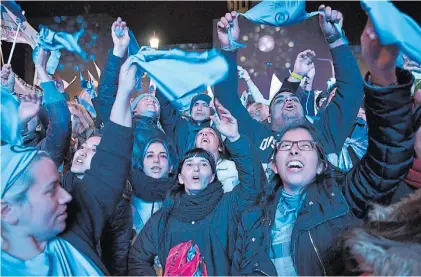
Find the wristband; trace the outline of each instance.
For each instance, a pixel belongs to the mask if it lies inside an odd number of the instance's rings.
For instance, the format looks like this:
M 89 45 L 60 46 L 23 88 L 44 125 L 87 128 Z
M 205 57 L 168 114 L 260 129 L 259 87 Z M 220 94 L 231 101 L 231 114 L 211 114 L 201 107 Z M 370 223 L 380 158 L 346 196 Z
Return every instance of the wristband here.
M 291 71 L 290 76 L 297 79 L 301 81 L 304 77 L 293 72 L 292 73 Z

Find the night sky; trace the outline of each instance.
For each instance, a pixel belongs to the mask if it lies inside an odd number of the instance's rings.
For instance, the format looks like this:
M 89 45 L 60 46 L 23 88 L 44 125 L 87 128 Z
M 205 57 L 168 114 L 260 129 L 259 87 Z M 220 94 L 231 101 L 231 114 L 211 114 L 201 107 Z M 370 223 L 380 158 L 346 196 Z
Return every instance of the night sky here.
M 137 2 L 113 1 L 85 1 L 81 2 L 69 1 L 17 1 L 25 11 L 29 23 L 38 19 L 64 15 L 71 16 L 81 15 L 85 17 L 91 14 L 106 14 L 114 18 L 121 16 L 127 23 L 136 36 L 140 45 L 148 45 L 154 30 L 161 40 L 159 45 L 166 45 L 182 43 L 212 43 L 213 19 L 222 17 L 228 10 L 226 1 L 141 1 Z M 359 38 L 366 21 L 366 16 L 362 10 L 358 1 L 341 2 L 337 1 L 307 1 L 307 11 L 315 11 L 321 3 L 325 3 L 343 12 L 345 16 L 344 30 L 351 44 L 359 44 Z M 393 1 L 397 7 L 421 24 L 421 1 Z M 20 76 L 25 76 L 25 55 L 14 55 L 12 64 L 16 73 Z M 11 43 L 3 43 L 3 56 L 8 57 Z M 17 53 L 27 46 L 18 44 L 16 48 Z
M 162 44 L 193 43 L 212 43 L 212 19 L 219 18 L 227 12 L 227 1 L 141 1 L 137 2 L 115 1 L 85 1 L 81 2 L 53 1 L 17 1 L 25 11 L 29 22 L 32 17 L 44 17 L 60 15 L 82 15 L 88 13 L 105 13 L 113 17 L 120 16 L 127 21 L 129 25 L 138 37 L 147 40 L 154 30 L 160 36 Z M 358 1 L 348 1 L 344 2 L 336 1 L 307 1 L 307 11 L 317 10 L 320 4 L 324 3 L 342 11 L 345 15 L 345 31 L 352 44 L 358 43 L 360 35 L 365 23 L 366 17 Z M 421 25 L 421 1 L 394 1 L 395 5 L 400 9 L 412 17 Z

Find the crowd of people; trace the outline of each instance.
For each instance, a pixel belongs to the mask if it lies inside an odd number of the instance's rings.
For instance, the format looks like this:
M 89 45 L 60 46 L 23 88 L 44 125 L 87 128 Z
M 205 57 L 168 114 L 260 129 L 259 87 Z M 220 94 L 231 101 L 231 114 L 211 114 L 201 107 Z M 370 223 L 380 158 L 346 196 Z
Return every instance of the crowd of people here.
M 66 99 L 63 82 L 47 73 L 48 50 L 40 50 L 35 60 L 36 71 L 41 81 L 42 94 L 16 95 L 14 91 L 14 74 L 11 65 L 3 65 L 1 72 L 2 97 L 1 178 L 1 275 L 68 275 L 223 276 L 259 275 L 263 276 L 334 275 L 421 275 L 421 80 L 416 80 L 409 69 L 421 71 L 419 64 L 401 68 L 395 64 L 400 51 L 394 46 L 381 44 L 369 19 L 361 37 L 362 56 L 370 71 L 363 77 L 345 36 L 334 25 L 342 26 L 344 19 L 341 12 L 322 5 L 319 9 L 319 24 L 333 59 L 335 76 L 328 81 L 328 91 L 318 91 L 312 86 L 316 71 L 314 64 L 316 53 L 308 49 L 298 54 L 291 73 L 283 80 L 281 89 L 269 99 L 265 99 L 246 71 L 237 65 L 237 52 L 231 45 L 241 37 L 237 12 L 226 13 L 216 24 L 222 54 L 228 63 L 229 71 L 226 79 L 214 86 L 213 96 L 206 92 L 193 96 L 188 111 L 179 111 L 157 87 L 155 92 L 134 93 L 138 68 L 131 64 L 127 56 L 130 39 L 127 23 L 119 17 L 110 28 L 114 46 L 108 53 L 93 102 L 96 119 L 82 105 Z M 242 96 L 237 93 L 239 80 L 246 82 L 248 89 Z

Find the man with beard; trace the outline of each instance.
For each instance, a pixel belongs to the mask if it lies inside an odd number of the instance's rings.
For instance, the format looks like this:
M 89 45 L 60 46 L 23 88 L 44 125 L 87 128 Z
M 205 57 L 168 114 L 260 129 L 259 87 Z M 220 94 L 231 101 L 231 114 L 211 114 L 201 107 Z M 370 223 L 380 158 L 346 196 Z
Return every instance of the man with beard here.
M 269 106 L 271 121 L 271 129 L 253 120 L 248 113 L 242 106 L 236 93 L 237 89 L 237 73 L 236 52 L 230 52 L 230 43 L 228 37 L 228 29 L 231 23 L 231 34 L 236 41 L 240 36 L 240 31 L 238 23 L 238 15 L 235 11 L 225 15 L 217 24 L 217 31 L 222 50 L 226 49 L 229 51 L 222 51 L 229 63 L 229 75 L 227 80 L 215 86 L 215 97 L 238 119 L 240 127 L 240 133 L 247 135 L 256 154 L 262 163 L 267 163 L 274 149 L 274 143 L 277 137 L 277 132 L 287 123 L 304 117 L 304 110 L 299 98 L 295 93 L 301 81 L 314 67 L 312 60 L 316 54 L 312 51 L 307 50 L 300 53 L 294 65 L 294 69 L 290 76 L 284 80 L 282 88 L 273 98 Z M 319 9 L 324 13 L 319 22 L 320 26 L 328 44 L 334 61 L 336 77 L 338 86 L 336 96 L 322 118 L 314 123 L 326 154 L 332 154 L 336 159 L 352 127 L 363 98 L 363 83 L 357 63 L 343 36 L 335 28 L 334 23 L 342 24 L 343 18 L 341 13 L 323 5 Z

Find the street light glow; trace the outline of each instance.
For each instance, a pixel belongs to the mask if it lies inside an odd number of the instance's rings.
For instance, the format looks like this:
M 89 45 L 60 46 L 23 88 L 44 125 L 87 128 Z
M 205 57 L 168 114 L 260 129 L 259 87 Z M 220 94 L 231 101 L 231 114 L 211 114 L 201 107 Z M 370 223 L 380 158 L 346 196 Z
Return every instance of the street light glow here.
M 153 37 L 151 37 L 150 42 L 150 46 L 154 49 L 158 49 L 159 45 L 159 38 L 155 36 L 155 31 Z

